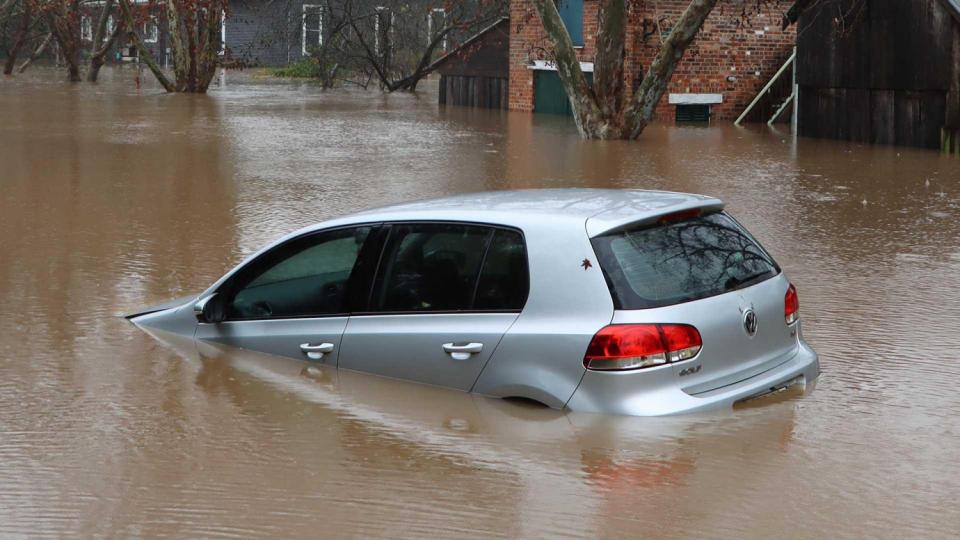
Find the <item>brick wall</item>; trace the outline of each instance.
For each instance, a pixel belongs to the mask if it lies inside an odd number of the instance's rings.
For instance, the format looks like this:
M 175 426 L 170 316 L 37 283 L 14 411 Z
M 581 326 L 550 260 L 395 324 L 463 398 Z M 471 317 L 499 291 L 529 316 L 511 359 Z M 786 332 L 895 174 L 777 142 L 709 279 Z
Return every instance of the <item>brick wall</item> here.
M 684 55 L 657 110 L 658 120 L 673 120 L 674 108 L 666 103 L 669 93 L 717 93 L 723 95 L 723 103 L 711 106 L 713 119 L 732 120 L 739 115 L 790 54 L 795 42 L 795 29 L 793 25 L 785 31 L 780 29 L 781 14 L 789 8 L 791 0 L 780 0 L 745 19 L 740 18 L 729 3 L 721 2 L 707 20 L 700 34 Z M 527 68 L 533 59 L 549 59 L 551 47 L 530 0 L 511 0 L 510 81 L 510 106 L 511 110 L 532 111 L 534 70 Z M 659 41 L 655 23 L 659 20 L 664 28 L 673 25 L 688 4 L 690 0 L 660 0 L 635 3 L 630 15 L 627 37 L 626 85 L 630 93 L 656 53 Z M 584 0 L 584 46 L 579 52 L 580 60 L 590 62 L 594 60 L 599 0 Z

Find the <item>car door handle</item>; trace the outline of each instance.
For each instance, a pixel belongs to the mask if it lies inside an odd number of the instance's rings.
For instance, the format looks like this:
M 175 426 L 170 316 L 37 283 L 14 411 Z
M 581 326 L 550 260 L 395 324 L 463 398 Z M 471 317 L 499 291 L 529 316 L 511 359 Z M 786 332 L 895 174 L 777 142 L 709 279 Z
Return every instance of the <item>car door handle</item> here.
M 330 343 L 322 343 L 316 344 L 304 343 L 300 345 L 300 349 L 310 360 L 321 360 L 325 354 L 332 352 L 334 349 L 334 344 Z
M 483 350 L 483 343 L 469 343 L 463 344 L 447 343 L 442 346 L 443 350 L 456 360 L 467 360 L 471 355 L 479 353 Z

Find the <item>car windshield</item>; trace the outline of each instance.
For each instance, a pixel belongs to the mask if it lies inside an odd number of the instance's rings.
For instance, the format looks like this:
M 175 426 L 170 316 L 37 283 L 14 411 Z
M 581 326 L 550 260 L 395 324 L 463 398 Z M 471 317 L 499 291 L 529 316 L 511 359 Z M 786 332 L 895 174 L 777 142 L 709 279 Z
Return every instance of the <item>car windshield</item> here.
M 724 213 L 714 213 L 680 220 L 620 230 L 594 238 L 592 242 L 615 302 L 617 309 L 642 309 L 676 304 L 717 295 L 754 284 L 779 274 L 779 267 L 754 239 L 732 218 Z

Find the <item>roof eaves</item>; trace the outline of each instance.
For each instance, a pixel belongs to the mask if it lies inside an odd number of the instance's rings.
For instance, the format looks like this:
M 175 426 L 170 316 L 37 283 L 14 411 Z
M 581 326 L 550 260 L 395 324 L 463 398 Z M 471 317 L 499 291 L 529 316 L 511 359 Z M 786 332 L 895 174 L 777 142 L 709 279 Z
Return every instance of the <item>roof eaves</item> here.
M 438 68 L 443 63 L 465 48 L 478 40 L 487 33 L 491 31 L 505 21 L 509 21 L 509 17 L 503 16 L 490 25 L 469 38 L 457 47 L 442 56 L 430 64 L 426 69 L 426 71 L 431 72 Z

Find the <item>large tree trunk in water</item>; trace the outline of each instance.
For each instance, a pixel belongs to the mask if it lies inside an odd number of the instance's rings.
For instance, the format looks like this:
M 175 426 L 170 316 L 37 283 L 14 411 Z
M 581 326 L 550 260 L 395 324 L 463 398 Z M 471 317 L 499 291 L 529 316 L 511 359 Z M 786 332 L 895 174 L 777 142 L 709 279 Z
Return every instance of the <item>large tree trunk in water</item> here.
M 80 76 L 81 39 L 80 30 L 80 0 L 67 0 L 57 4 L 57 9 L 46 12 L 48 26 L 57 42 L 62 56 L 67 66 L 67 77 L 69 82 L 78 82 L 82 80 Z
M 17 71 L 22 74 L 31 65 L 33 61 L 43 53 L 49 45 L 49 44 L 53 39 L 53 33 L 48 33 L 33 52 L 19 67 Z
M 594 98 L 593 92 L 582 71 L 571 40 L 557 9 L 555 0 L 532 0 L 544 29 L 554 45 L 554 60 L 563 87 L 570 101 L 574 119 L 581 136 L 585 138 L 603 138 L 604 120 Z
M 94 37 L 94 49 L 91 55 L 90 64 L 87 76 L 87 82 L 96 82 L 101 68 L 105 63 L 105 57 L 125 27 L 124 20 L 115 22 L 113 30 L 108 38 L 105 36 L 107 29 L 108 20 L 114 4 L 114 0 L 105 0 L 98 21 Z
M 120 7 L 124 18 L 124 22 L 129 29 L 129 33 L 139 54 L 140 58 L 148 67 L 167 92 L 176 92 L 177 88 L 169 80 L 163 73 L 159 66 L 153 58 L 151 53 L 144 44 L 142 39 L 135 29 L 136 27 L 132 14 L 129 0 L 119 0 Z M 166 3 L 171 4 L 172 0 Z
M 678 63 L 682 58 L 687 48 L 692 42 L 719 0 L 692 0 L 673 28 L 670 34 L 662 44 L 659 52 L 651 64 L 625 115 L 626 124 L 630 130 L 628 137 L 633 139 L 639 136 L 652 119 L 657 105 L 665 92 Z
M 597 103 L 603 117 L 611 123 L 610 130 L 612 135 L 623 130 L 620 123 L 624 102 L 625 84 L 624 79 L 625 41 L 627 16 L 625 0 L 601 0 L 598 10 L 598 31 L 596 42 L 595 66 L 593 87 Z
M 626 88 L 624 79 L 625 39 L 628 15 L 625 0 L 599 0 L 597 47 L 593 86 L 589 84 L 581 69 L 569 35 L 560 17 L 554 0 L 532 0 L 544 28 L 554 47 L 553 55 L 563 87 L 569 98 L 575 122 L 582 137 L 596 139 L 637 138 L 652 119 L 657 105 L 666 90 L 678 63 L 719 0 L 692 0 L 665 40 L 633 98 L 624 111 Z
M 19 27 L 12 46 L 9 51 L 3 70 L 3 75 L 11 75 L 13 71 L 18 54 L 25 42 L 28 34 L 31 21 L 31 17 L 30 4 L 26 1 L 23 6 L 24 11 L 21 17 L 21 23 Z

